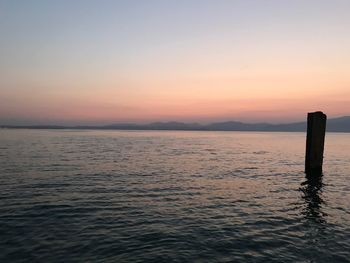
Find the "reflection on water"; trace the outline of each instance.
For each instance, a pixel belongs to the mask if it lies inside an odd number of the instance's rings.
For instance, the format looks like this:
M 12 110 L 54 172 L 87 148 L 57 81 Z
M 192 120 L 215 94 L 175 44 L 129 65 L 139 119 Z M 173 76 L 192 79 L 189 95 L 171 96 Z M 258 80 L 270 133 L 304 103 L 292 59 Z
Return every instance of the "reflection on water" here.
M 306 175 L 306 181 L 300 184 L 302 187 L 300 188 L 303 193 L 302 197 L 306 204 L 305 210 L 303 212 L 306 218 L 315 222 L 320 223 L 326 223 L 326 218 L 325 220 L 326 214 L 322 210 L 322 204 L 325 202 L 322 198 L 322 189 L 323 185 L 322 181 L 323 175 Z

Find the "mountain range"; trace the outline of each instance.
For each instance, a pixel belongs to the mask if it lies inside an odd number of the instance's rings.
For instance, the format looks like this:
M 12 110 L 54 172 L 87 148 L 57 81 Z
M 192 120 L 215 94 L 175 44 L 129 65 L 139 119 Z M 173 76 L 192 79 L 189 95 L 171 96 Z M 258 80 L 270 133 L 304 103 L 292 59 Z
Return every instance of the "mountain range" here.
M 46 125 L 17 126 L 13 125 L 2 125 L 1 128 L 12 128 L 47 129 L 92 129 L 125 130 L 183 130 L 206 131 L 264 131 L 297 132 L 302 132 L 306 131 L 306 122 L 299 122 L 283 124 L 259 123 L 246 123 L 235 121 L 227 121 L 225 122 L 217 122 L 209 124 L 188 123 L 180 122 L 157 122 L 146 124 L 123 123 L 99 126 L 68 126 Z M 327 119 L 327 132 L 350 132 L 350 116 L 345 116 L 343 117 Z

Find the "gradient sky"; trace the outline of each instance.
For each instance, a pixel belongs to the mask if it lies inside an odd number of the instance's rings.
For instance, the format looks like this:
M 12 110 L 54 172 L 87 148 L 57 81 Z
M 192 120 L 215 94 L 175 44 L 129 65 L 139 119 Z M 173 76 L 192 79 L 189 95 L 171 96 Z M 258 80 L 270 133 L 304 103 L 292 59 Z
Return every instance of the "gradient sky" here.
M 144 122 L 164 120 L 192 121 L 207 122 L 217 120 L 227 120 L 285 122 L 303 120 L 309 111 L 322 110 L 332 117 L 350 114 L 350 1 L 346 0 L 255 0 L 127 0 L 121 1 L 55 0 L 0 0 L 0 124 L 96 124 L 126 122 Z

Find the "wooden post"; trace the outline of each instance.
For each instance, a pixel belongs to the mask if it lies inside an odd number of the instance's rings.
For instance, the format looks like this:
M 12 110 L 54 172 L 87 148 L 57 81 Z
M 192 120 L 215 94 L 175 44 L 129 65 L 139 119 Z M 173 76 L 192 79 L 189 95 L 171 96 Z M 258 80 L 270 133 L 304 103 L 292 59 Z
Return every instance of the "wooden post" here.
M 324 149 L 325 132 L 326 128 L 326 122 L 327 116 L 323 112 L 319 111 L 318 112 L 308 113 L 307 120 L 307 132 L 306 145 L 305 168 L 305 173 L 308 175 L 322 175 L 322 169 Z

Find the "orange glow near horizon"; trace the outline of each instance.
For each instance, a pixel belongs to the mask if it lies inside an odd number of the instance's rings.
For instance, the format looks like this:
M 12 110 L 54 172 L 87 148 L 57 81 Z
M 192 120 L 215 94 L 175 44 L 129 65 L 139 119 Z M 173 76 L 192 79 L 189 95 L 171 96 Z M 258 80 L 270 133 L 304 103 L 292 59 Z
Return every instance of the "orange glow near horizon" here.
M 128 89 L 121 89 L 115 86 L 114 80 L 104 82 L 105 86 L 88 88 L 84 89 L 84 82 L 69 90 L 64 88 L 41 90 L 37 92 L 28 92 L 24 91 L 23 98 L 13 105 L 1 104 L 3 113 L 10 108 L 9 114 L 18 115 L 25 113 L 28 118 L 35 116 L 40 119 L 50 119 L 55 120 L 97 122 L 103 123 L 133 121 L 137 122 L 178 120 L 183 121 L 194 121 L 227 120 L 287 122 L 302 119 L 307 111 L 322 110 L 333 116 L 339 116 L 350 112 L 350 106 L 347 100 L 350 96 L 347 86 L 350 77 L 342 76 L 330 76 L 325 74 L 303 75 L 277 75 L 233 76 L 226 75 L 222 76 L 203 74 L 202 78 L 198 76 L 192 78 L 188 77 L 173 79 L 141 79 L 126 81 L 121 85 L 129 87 Z M 11 99 L 11 91 L 5 94 Z M 44 106 L 42 101 L 47 101 Z

